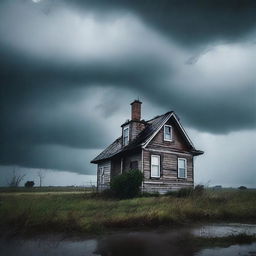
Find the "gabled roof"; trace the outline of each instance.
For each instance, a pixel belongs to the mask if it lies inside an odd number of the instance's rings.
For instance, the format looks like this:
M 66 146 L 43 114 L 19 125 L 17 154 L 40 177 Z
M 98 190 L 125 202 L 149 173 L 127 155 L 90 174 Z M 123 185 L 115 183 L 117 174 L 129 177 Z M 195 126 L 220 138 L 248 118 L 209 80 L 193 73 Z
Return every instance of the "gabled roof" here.
M 181 124 L 179 120 L 179 119 L 174 112 L 168 112 L 162 116 L 166 116 L 165 118 L 159 127 L 157 127 L 152 135 L 148 138 L 143 145 L 143 147 L 146 147 L 148 144 L 160 130 L 167 121 L 172 117 L 174 118 L 177 124 L 185 138 L 187 142 L 190 146 L 192 148 L 194 148 L 194 146 L 192 142 L 185 131 L 185 130 Z
M 187 142 L 190 146 L 191 147 L 191 151 L 194 155 L 198 155 L 203 153 L 203 152 L 195 149 L 192 143 L 181 124 L 180 123 L 178 118 L 175 113 L 172 111 L 156 117 L 150 120 L 146 121 L 146 125 L 145 129 L 140 132 L 134 140 L 130 142 L 127 146 L 123 147 L 122 146 L 122 138 L 120 137 L 117 139 L 97 156 L 97 157 L 92 160 L 91 163 L 96 163 L 105 160 L 109 159 L 122 153 L 139 147 L 146 147 L 148 144 L 150 142 L 163 126 L 169 119 L 169 118 L 174 117 L 174 118 L 178 125 Z

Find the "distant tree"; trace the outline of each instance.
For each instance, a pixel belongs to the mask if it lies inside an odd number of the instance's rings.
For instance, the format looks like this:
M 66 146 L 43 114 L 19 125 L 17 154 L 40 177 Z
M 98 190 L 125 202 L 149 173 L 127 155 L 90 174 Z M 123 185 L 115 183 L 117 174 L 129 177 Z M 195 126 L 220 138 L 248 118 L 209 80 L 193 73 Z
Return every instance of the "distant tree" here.
M 238 189 L 242 190 L 246 190 L 248 188 L 244 186 L 240 186 Z
M 32 188 L 34 185 L 34 181 L 28 181 L 25 183 L 25 187 L 28 188 Z
M 45 172 L 41 169 L 37 172 L 37 176 L 39 177 L 39 185 L 41 188 L 43 180 L 45 176 Z
M 9 187 L 18 187 L 20 183 L 24 178 L 27 175 L 23 174 L 18 174 L 17 175 L 16 170 L 14 167 L 13 171 L 12 176 L 8 182 Z

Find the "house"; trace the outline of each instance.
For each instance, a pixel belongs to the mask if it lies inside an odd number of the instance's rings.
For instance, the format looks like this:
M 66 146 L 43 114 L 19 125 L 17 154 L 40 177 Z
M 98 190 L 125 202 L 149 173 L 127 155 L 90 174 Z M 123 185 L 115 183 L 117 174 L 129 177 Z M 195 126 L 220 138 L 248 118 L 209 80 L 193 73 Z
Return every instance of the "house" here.
M 194 186 L 194 157 L 202 154 L 205 152 L 196 149 L 182 126 L 178 117 L 173 111 L 168 112 L 147 121 L 141 119 L 141 104 L 143 103 L 136 99 L 131 105 L 131 120 L 127 120 L 124 124 L 121 125 L 122 135 L 118 138 L 90 162 L 97 164 L 97 187 L 99 191 L 109 188 L 111 179 L 115 176 L 133 169 L 138 169 L 142 171 L 144 175 L 144 179 L 141 188 L 142 191 L 164 193 L 170 190 L 176 190 L 182 188 Z

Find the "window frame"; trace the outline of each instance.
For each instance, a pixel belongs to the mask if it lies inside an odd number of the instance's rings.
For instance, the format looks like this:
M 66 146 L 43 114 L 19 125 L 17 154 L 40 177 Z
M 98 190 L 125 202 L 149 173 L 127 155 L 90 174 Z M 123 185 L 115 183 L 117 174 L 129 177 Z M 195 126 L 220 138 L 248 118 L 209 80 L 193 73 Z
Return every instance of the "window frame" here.
M 104 176 L 105 173 L 104 166 L 102 166 L 100 167 L 99 168 L 100 184 L 103 185 L 104 185 L 105 181 Z
M 130 133 L 129 129 L 129 125 L 124 127 L 123 128 L 123 146 L 127 146 L 129 143 L 129 133 Z M 124 137 L 125 130 L 128 130 L 127 136 L 127 144 L 125 144 L 125 139 L 126 137 Z
M 159 155 L 151 155 L 151 161 L 150 168 L 151 166 L 150 171 L 150 177 L 153 178 L 160 178 L 161 174 L 161 156 Z M 157 157 L 158 159 L 158 164 L 159 162 L 158 166 L 159 172 L 159 176 L 153 176 L 152 173 L 152 165 L 153 167 L 152 161 L 153 163 L 152 159 L 153 157 Z M 154 166 L 156 166 L 155 164 Z
M 173 141 L 173 135 L 172 126 L 170 125 L 164 125 L 164 141 Z M 166 138 L 165 134 L 166 135 L 165 129 L 166 127 L 170 127 L 170 131 L 171 139 Z
M 187 159 L 185 158 L 178 158 L 177 168 L 178 170 L 178 178 L 182 179 L 186 179 L 187 177 Z M 180 172 L 179 169 L 183 169 L 184 168 L 179 168 L 179 160 L 184 160 L 185 169 L 184 167 L 185 171 L 185 176 L 183 177 L 180 176 Z

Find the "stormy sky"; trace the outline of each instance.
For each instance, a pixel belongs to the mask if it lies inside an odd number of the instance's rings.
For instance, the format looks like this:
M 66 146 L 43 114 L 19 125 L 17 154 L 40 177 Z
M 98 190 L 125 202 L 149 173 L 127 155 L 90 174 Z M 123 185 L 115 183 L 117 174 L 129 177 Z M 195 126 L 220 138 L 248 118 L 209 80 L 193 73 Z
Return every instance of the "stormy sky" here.
M 195 1 L 171 0 L 32 0 L 1 0 L 0 5 L 0 177 L 0 186 L 5 185 L 14 168 L 19 172 L 26 174 L 26 179 L 36 179 L 35 173 L 40 169 L 46 171 L 45 185 L 80 185 L 95 179 L 95 166 L 90 164 L 90 160 L 122 133 L 120 126 L 130 115 L 130 102 L 139 97 L 142 102 L 142 115 L 145 120 L 173 109 L 177 113 L 196 147 L 205 151 L 204 155 L 197 158 L 195 164 L 195 175 L 196 183 L 231 186 L 245 185 L 251 187 L 256 187 L 255 165 L 256 145 L 256 2 L 243 0 L 199 0 Z

